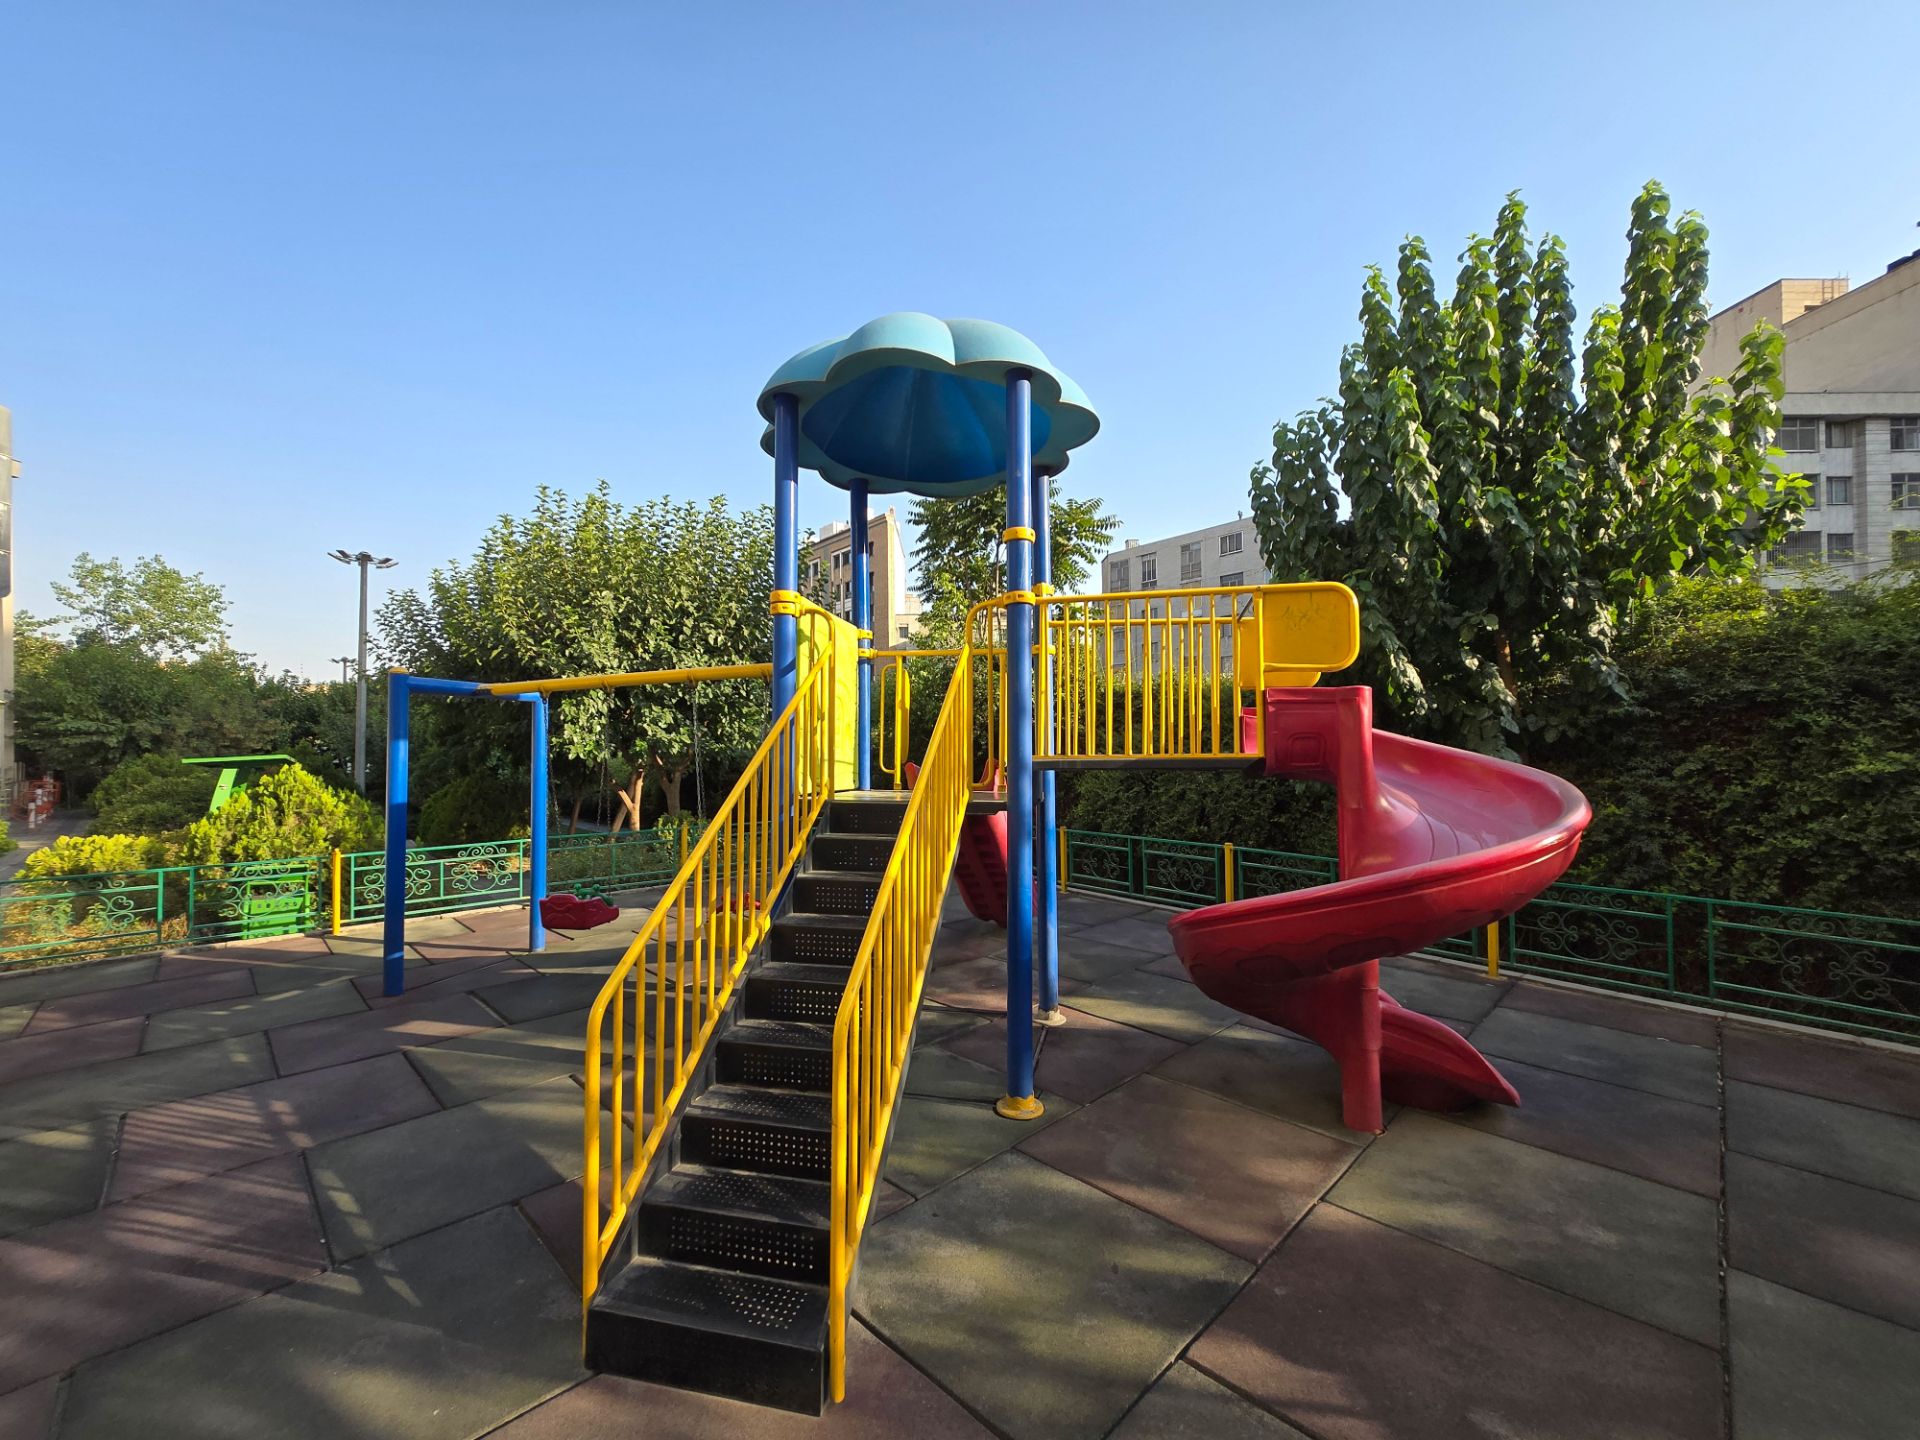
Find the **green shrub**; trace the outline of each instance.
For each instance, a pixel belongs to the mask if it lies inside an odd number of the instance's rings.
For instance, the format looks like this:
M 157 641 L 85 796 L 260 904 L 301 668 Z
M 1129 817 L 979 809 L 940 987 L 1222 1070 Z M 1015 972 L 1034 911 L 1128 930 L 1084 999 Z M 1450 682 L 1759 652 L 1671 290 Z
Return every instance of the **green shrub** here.
M 217 812 L 194 823 L 185 832 L 184 857 L 190 864 L 271 859 L 320 854 L 334 847 L 352 851 L 376 848 L 382 829 L 376 808 L 358 794 L 326 785 L 298 764 L 289 764 L 251 784 L 245 793 L 234 796 Z
M 169 852 L 178 845 L 180 836 L 104 835 L 62 836 L 26 857 L 18 874 L 24 879 L 133 871 L 169 864 Z
M 176 756 L 152 753 L 129 761 L 115 768 L 96 788 L 90 800 L 97 813 L 89 832 L 95 835 L 152 834 L 184 828 L 204 816 L 219 778 L 213 767 L 184 765 Z
M 528 835 L 528 793 L 524 784 L 511 783 L 483 770 L 471 770 L 434 792 L 421 804 L 413 839 L 421 845 L 468 844 Z

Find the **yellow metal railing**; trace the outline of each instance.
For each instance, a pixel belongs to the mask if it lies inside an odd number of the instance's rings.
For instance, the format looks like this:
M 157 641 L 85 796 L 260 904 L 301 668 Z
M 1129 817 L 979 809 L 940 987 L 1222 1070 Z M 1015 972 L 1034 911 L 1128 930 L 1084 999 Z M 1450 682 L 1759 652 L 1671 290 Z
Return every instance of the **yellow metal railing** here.
M 876 746 L 878 753 L 877 770 L 890 780 L 889 789 L 898 790 L 904 787 L 910 729 L 911 680 L 904 656 L 884 664 L 876 657 L 875 681 Z M 891 705 L 889 701 L 888 678 L 893 680 Z
M 972 784 L 975 654 L 963 649 L 932 733 L 835 1020 L 832 1047 L 832 1155 L 829 1338 L 831 1389 L 836 1402 L 845 1396 L 847 1290 L 876 1185 L 910 1044 L 928 962 Z
M 586 1040 L 583 1205 L 583 1304 L 591 1302 L 606 1254 L 643 1183 L 689 1081 L 753 952 L 769 927 L 773 905 L 806 847 L 810 831 L 833 790 L 834 698 L 830 645 L 800 679 L 794 698 L 775 721 L 739 780 L 687 854 L 661 900 L 615 968 L 589 1012 Z

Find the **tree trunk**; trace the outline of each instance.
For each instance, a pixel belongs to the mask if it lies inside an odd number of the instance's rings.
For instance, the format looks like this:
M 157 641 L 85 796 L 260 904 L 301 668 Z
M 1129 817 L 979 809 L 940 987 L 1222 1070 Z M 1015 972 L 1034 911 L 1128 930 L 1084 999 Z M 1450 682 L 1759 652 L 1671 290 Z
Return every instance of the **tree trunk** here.
M 682 812 L 681 789 L 686 772 L 684 768 L 663 769 L 660 778 L 660 786 L 668 816 L 678 819 Z
M 570 816 L 568 831 L 570 835 L 578 833 L 579 829 L 581 813 L 584 801 L 584 794 L 575 793 Z
M 1513 665 L 1511 641 L 1504 626 L 1496 629 L 1496 660 L 1497 670 L 1503 684 L 1517 706 L 1519 700 L 1516 676 Z
M 629 824 L 636 833 L 641 829 L 641 797 L 644 774 L 640 769 L 633 773 L 630 783 L 630 793 L 628 788 L 616 788 L 614 793 L 621 806 L 620 813 L 615 816 L 610 833 L 619 831 L 624 824 Z

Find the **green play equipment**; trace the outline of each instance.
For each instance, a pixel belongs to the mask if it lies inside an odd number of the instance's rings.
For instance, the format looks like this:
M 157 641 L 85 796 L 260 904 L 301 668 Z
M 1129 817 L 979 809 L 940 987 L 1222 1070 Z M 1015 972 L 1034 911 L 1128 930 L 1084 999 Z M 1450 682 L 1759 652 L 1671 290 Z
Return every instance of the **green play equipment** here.
M 191 757 L 183 759 L 182 763 L 194 766 L 221 766 L 218 779 L 208 806 L 208 815 L 217 812 L 236 794 L 244 792 L 248 784 L 264 775 L 271 767 L 294 762 L 294 757 L 283 753 L 239 756 Z

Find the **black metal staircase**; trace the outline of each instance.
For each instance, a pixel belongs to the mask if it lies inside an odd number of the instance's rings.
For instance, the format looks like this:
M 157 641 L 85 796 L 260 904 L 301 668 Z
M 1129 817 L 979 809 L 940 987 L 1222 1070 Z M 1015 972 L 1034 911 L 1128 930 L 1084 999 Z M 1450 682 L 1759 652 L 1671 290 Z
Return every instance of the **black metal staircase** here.
M 587 1313 L 586 1360 L 594 1369 L 810 1414 L 822 1412 L 826 1363 L 831 1131 L 829 1080 L 832 1025 L 906 807 L 907 795 L 867 794 L 834 798 L 791 885 L 789 909 L 774 920 L 688 1090 L 689 1096 L 643 1187 Z

